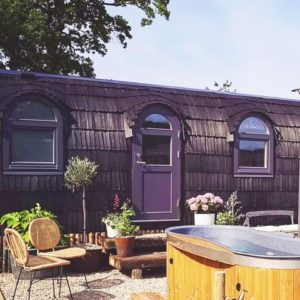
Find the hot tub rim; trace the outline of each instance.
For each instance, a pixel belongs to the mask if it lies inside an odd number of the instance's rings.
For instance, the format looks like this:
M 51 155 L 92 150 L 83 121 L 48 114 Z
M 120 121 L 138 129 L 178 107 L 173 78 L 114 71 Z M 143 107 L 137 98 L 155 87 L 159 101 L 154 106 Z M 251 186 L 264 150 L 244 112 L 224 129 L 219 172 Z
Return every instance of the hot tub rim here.
M 217 261 L 223 263 L 231 265 L 239 265 L 243 266 L 259 268 L 282 269 L 300 269 L 300 257 L 287 257 L 283 258 L 274 257 L 256 256 L 249 254 L 240 253 L 236 253 L 224 246 L 219 244 L 200 237 L 190 236 L 180 233 L 175 233 L 170 230 L 172 229 L 186 227 L 192 227 L 190 226 L 178 226 L 174 227 L 171 227 L 166 230 L 167 236 L 167 243 L 169 243 L 176 248 L 189 253 L 209 259 Z M 186 241 L 181 238 L 185 236 L 195 239 L 199 239 L 207 242 L 221 247 L 229 252 L 226 252 L 210 248 L 209 250 L 205 247 L 201 247 L 201 245 L 196 245 L 190 242 Z

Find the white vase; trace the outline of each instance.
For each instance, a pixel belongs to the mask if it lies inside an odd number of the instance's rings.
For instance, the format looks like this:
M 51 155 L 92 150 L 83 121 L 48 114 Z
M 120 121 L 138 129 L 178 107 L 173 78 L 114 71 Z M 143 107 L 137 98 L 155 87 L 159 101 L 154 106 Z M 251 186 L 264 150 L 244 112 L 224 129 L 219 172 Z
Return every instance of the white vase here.
M 215 219 L 215 214 L 208 214 L 198 213 L 194 213 L 194 224 L 197 225 L 214 225 Z
M 118 230 L 113 228 L 108 224 L 106 224 L 107 236 L 107 237 L 112 238 L 113 238 L 119 235 L 119 231 Z

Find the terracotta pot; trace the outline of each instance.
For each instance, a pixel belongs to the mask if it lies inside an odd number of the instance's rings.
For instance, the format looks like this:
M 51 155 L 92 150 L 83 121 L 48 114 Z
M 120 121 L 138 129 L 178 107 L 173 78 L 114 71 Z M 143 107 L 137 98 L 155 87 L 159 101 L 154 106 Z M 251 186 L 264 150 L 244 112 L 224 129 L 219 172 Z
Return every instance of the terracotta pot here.
M 114 238 L 117 254 L 119 256 L 123 257 L 132 256 L 134 247 L 135 237 L 133 236 L 128 236 L 124 237 L 116 237 Z

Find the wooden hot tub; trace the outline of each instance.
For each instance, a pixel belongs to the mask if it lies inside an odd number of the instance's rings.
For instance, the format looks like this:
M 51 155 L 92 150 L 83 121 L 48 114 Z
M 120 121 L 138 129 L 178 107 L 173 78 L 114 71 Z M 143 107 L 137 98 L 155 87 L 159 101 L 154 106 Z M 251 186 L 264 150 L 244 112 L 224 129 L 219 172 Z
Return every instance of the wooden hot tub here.
M 225 271 L 225 293 L 228 298 L 238 298 L 242 291 L 246 289 L 245 299 L 254 300 L 300 300 L 300 241 L 284 233 L 266 233 L 243 227 L 235 226 L 188 226 L 172 227 L 167 230 L 167 269 L 168 291 L 168 300 L 199 299 L 211 300 L 214 296 L 214 271 Z

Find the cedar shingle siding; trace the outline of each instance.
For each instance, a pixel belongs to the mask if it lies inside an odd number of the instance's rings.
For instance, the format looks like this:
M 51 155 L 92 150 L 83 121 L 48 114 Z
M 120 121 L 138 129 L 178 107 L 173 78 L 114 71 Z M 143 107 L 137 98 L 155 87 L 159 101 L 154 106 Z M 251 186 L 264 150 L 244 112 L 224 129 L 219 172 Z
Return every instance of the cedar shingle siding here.
M 72 156 L 87 157 L 99 164 L 99 172 L 87 195 L 88 219 L 88 230 L 100 230 L 100 218 L 113 198 L 114 193 L 118 193 L 122 198 L 131 197 L 131 138 L 125 138 L 125 129 L 133 126 L 140 111 L 149 104 L 160 103 L 172 107 L 180 119 L 183 127 L 182 184 L 182 199 L 201 193 L 210 191 L 226 198 L 233 191 L 237 189 L 245 211 L 271 209 L 292 209 L 297 211 L 298 175 L 298 160 L 300 145 L 300 102 L 228 93 L 223 93 L 117 82 L 37 74 L 31 78 L 18 72 L 0 71 L 0 118 L 2 119 L 10 102 L 27 93 L 44 95 L 59 106 L 64 118 L 64 156 L 65 162 Z M 30 208 L 37 202 L 58 214 L 61 221 L 68 231 L 80 231 L 82 219 L 81 206 L 81 194 L 66 191 L 63 185 L 63 176 L 43 175 L 26 176 L 14 175 L 3 175 L 2 165 L 3 121 L 0 133 L 0 215 L 9 211 Z M 275 178 L 233 178 L 233 144 L 226 140 L 227 136 L 234 131 L 236 126 L 243 116 L 250 112 L 260 113 L 269 119 L 275 129 Z M 183 224 L 191 222 L 190 216 L 182 207 Z

